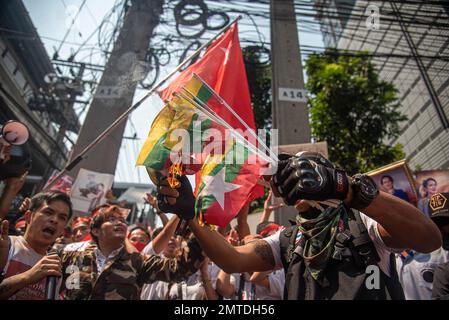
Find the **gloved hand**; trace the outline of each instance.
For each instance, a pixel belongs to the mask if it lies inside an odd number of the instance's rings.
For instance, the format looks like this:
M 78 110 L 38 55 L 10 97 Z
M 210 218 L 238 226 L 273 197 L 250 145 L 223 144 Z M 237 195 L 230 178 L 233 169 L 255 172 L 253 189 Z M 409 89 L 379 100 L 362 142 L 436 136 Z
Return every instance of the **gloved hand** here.
M 175 189 L 171 188 L 166 179 L 162 180 L 158 186 L 158 193 L 157 198 L 158 202 L 158 206 L 161 211 L 168 213 L 174 213 L 178 215 L 181 219 L 188 220 L 193 219 L 194 215 L 195 198 L 193 194 L 192 188 L 190 182 L 187 177 L 183 175 L 178 179 L 180 183 L 179 188 Z
M 276 174 L 272 177 L 272 184 L 274 191 L 280 194 L 288 205 L 294 205 L 297 201 L 302 199 L 307 200 L 315 200 L 322 201 L 330 199 L 337 199 L 344 200 L 347 196 L 349 185 L 348 177 L 344 171 L 327 167 L 306 158 L 293 156 L 286 160 L 280 160 Z

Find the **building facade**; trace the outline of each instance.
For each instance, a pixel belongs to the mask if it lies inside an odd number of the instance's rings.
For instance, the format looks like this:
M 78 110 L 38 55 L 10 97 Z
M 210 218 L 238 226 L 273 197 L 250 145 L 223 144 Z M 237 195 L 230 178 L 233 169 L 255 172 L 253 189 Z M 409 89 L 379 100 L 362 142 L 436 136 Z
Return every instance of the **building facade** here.
M 69 151 L 64 142 L 65 133 L 69 130 L 76 133 L 80 126 L 79 122 L 70 99 L 72 93 L 63 85 L 61 86 L 49 57 L 45 49 L 25 7 L 21 0 L 2 1 L 2 9 L 0 13 L 0 126 L 9 120 L 18 120 L 26 124 L 30 132 L 30 138 L 26 144 L 31 156 L 32 163 L 24 189 L 27 194 L 35 192 L 37 188 L 41 187 L 52 171 L 63 168 L 68 158 Z
M 398 90 L 398 97 L 401 103 L 401 111 L 409 119 L 401 124 L 401 133 L 398 138 L 387 142 L 392 145 L 399 143 L 403 145 L 407 160 L 412 169 L 419 167 L 423 169 L 449 169 L 449 7 L 447 1 L 408 1 L 404 2 L 394 1 L 328 0 L 319 0 L 315 2 L 316 18 L 320 23 L 325 46 L 354 52 L 367 51 L 373 55 L 373 60 L 382 79 L 393 83 Z

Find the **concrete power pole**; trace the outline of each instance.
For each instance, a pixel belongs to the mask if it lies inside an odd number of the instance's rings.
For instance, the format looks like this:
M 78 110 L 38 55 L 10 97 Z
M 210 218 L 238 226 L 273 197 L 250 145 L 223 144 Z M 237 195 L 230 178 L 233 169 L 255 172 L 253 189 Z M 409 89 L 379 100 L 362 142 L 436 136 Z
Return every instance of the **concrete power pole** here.
M 144 76 L 148 69 L 144 62 L 150 39 L 162 13 L 163 0 L 131 0 L 132 4 L 125 16 L 123 25 L 102 76 L 76 143 L 71 155 L 71 160 L 112 123 L 120 115 L 131 106 L 137 84 Z M 125 121 L 114 129 L 111 134 L 107 137 L 88 154 L 87 158 L 69 172 L 75 178 L 80 168 L 91 170 L 104 173 L 114 174 L 121 145 L 122 138 L 126 125 Z
M 307 108 L 305 95 L 303 73 L 294 5 L 293 0 L 271 0 L 270 8 L 271 18 L 271 47 L 272 69 L 272 110 L 273 128 L 278 130 L 278 139 L 279 146 L 293 144 L 306 143 L 310 143 L 310 135 L 309 116 Z M 279 210 L 275 217 L 276 222 L 283 225 L 290 225 L 288 220 L 295 220 L 296 212 L 295 208 L 284 208 Z

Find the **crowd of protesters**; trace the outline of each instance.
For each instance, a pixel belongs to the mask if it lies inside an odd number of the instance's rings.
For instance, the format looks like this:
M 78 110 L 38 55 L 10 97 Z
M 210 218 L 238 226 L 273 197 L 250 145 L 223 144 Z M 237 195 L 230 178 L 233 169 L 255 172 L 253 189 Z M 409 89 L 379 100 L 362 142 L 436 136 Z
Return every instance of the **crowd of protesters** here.
M 291 157 L 285 160 L 273 178 L 274 189 L 284 200 L 286 204 L 272 204 L 272 191 L 269 192 L 256 234 L 250 234 L 247 219 L 249 204 L 238 214 L 236 227 L 214 228 L 199 225 L 193 215 L 194 198 L 188 179 L 181 177 L 181 188 L 175 192 L 166 183 L 158 187 L 158 196 L 147 194 L 146 201 L 151 204 L 164 226 L 152 229 L 142 225 L 128 225 L 126 211 L 118 203 L 106 203 L 81 216 L 73 217 L 71 199 L 66 193 L 53 191 L 40 193 L 23 200 L 20 209 L 22 216 L 13 227 L 7 219 L 1 219 L 0 252 L 0 299 L 25 299 L 38 300 L 48 298 L 47 281 L 49 277 L 57 277 L 56 299 L 194 300 L 337 299 L 447 299 L 449 295 L 448 271 L 449 253 L 449 194 L 434 194 L 428 203 L 428 217 L 411 204 L 382 191 L 361 204 L 354 201 L 357 191 L 348 185 L 357 178 L 344 177 L 344 181 L 337 175 L 341 173 L 318 154 L 310 157 Z M 298 191 L 298 180 L 312 159 L 325 179 L 332 180 L 326 189 L 317 190 L 322 196 L 314 197 Z M 297 223 L 290 227 L 284 227 L 270 221 L 271 213 L 286 205 L 295 206 L 299 213 Z M 322 200 L 341 199 L 341 207 L 316 208 L 300 199 Z M 370 274 L 365 271 L 370 264 L 378 266 L 380 279 L 373 279 L 373 291 L 367 284 Z M 189 229 L 183 234 L 177 234 L 177 227 L 181 219 L 189 220 Z M 166 213 L 174 213 L 169 219 Z

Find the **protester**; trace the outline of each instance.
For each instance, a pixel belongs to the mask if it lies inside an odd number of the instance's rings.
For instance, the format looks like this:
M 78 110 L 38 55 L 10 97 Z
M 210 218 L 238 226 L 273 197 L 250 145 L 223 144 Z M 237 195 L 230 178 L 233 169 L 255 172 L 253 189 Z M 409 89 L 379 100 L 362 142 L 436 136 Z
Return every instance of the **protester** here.
M 274 234 L 279 230 L 281 229 L 281 226 L 271 221 L 265 221 L 267 222 L 262 222 L 257 225 L 256 230 L 257 234 L 261 235 L 263 238 Z
M 449 193 L 437 193 L 430 198 L 428 211 L 431 215 L 430 217 L 440 230 L 443 240 L 443 246 L 440 248 L 430 253 L 422 253 L 411 250 L 407 250 L 398 255 L 396 259 L 397 267 L 400 281 L 404 289 L 404 293 L 407 300 L 430 300 L 432 297 L 432 291 L 435 271 L 437 267 L 449 261 L 449 200 Z
M 116 205 L 103 208 L 92 218 L 91 227 L 92 242 L 82 250 L 74 251 L 65 251 L 62 255 L 63 269 L 80 270 L 73 275 L 63 274 L 63 281 L 64 287 L 62 288 L 65 299 L 113 300 L 122 299 L 139 299 L 141 289 L 143 284 L 158 281 L 181 281 L 197 271 L 204 258 L 202 251 L 198 244 L 193 241 L 190 245 L 190 250 L 186 254 L 172 259 L 164 258 L 154 255 L 142 255 L 138 252 L 130 251 L 125 242 L 127 230 L 127 225 L 123 210 Z M 70 279 L 79 277 L 80 286 L 73 285 L 67 286 L 67 280 L 70 275 Z
M 194 217 L 194 197 L 187 177 L 180 177 L 181 186 L 175 190 L 169 187 L 165 180 L 161 182 L 159 208 L 164 211 L 176 212 L 184 219 L 190 220 L 189 225 L 208 256 L 227 273 L 261 271 L 266 271 L 284 267 L 286 271 L 286 299 L 403 299 L 403 292 L 390 258 L 390 253 L 409 248 L 422 252 L 431 252 L 441 246 L 441 236 L 437 227 L 412 205 L 396 197 L 384 192 L 379 192 L 373 180 L 365 175 L 356 175 L 351 178 L 342 170 L 334 169 L 332 164 L 320 154 L 308 152 L 295 156 L 282 156 L 272 180 L 273 189 L 281 195 L 286 203 L 299 208 L 298 225 L 287 228 L 267 238 L 255 241 L 243 246 L 233 248 L 218 233 L 198 224 Z M 323 211 L 311 207 L 305 200 L 324 201 L 331 199 L 338 199 L 344 201 L 336 207 L 322 205 Z M 369 287 L 365 283 L 370 274 L 369 270 L 379 276 L 379 286 Z
M 57 238 L 54 245 L 56 248 L 56 245 L 63 246 L 65 246 L 72 243 L 72 230 L 70 226 L 68 225 L 64 228 L 64 232 L 63 235 Z
M 45 284 L 47 276 L 61 276 L 61 265 L 59 259 L 56 255 L 46 256 L 47 251 L 57 238 L 63 234 L 65 226 L 72 214 L 72 210 L 70 198 L 65 193 L 59 192 L 38 193 L 32 198 L 28 209 L 24 214 L 27 227 L 24 236 L 7 236 L 8 221 L 1 221 L 2 231 L 0 241 L 0 268 L 3 280 L 0 284 L 0 299 L 31 300 L 41 300 L 45 298 Z
M 0 219 L 4 219 L 9 211 L 12 203 L 14 199 L 25 183 L 28 171 L 18 177 L 8 177 L 4 179 L 5 186 L 1 195 L 0 196 Z
M 9 211 L 12 203 L 14 199 L 22 188 L 25 183 L 28 173 L 31 169 L 31 156 L 28 143 L 28 141 L 21 145 L 4 145 L 0 141 L 0 150 L 2 146 L 4 146 L 2 152 L 4 154 L 4 158 L 0 160 L 0 182 L 3 182 L 5 186 L 0 196 L 0 219 L 4 219 Z
M 444 257 L 445 263 L 442 263 L 437 266 L 434 272 L 432 294 L 432 299 L 443 300 L 449 300 L 449 249 L 449 193 L 436 193 L 429 199 L 429 211 L 431 215 L 431 219 L 438 225 L 443 237 L 443 244 L 442 248 L 444 251 Z
M 184 281 L 180 282 L 165 282 L 159 281 L 143 286 L 141 296 L 141 300 L 188 300 L 209 299 L 214 300 L 217 298 L 214 287 L 215 279 L 212 279 L 209 270 L 213 270 L 213 266 L 209 264 L 207 257 L 197 272 Z M 179 219 L 175 214 L 149 244 L 144 248 L 143 253 L 148 254 L 156 254 L 166 258 L 174 258 L 184 255 L 191 250 L 189 245 L 182 245 L 182 237 L 177 237 L 174 235 Z M 215 278 L 218 271 L 215 272 Z
M 79 242 L 86 241 L 90 240 L 90 221 L 91 221 L 90 217 L 80 216 L 73 219 L 73 220 L 71 228 L 72 228 L 72 241 L 75 242 Z
M 16 235 L 19 236 L 23 236 L 25 233 L 26 227 L 26 223 L 25 218 L 21 218 L 16 221 L 15 226 Z
M 134 226 L 129 229 L 128 236 L 128 238 L 131 244 L 140 252 L 143 250 L 146 245 L 150 242 L 151 238 L 151 237 L 147 230 L 146 230 L 142 227 L 138 226 Z

